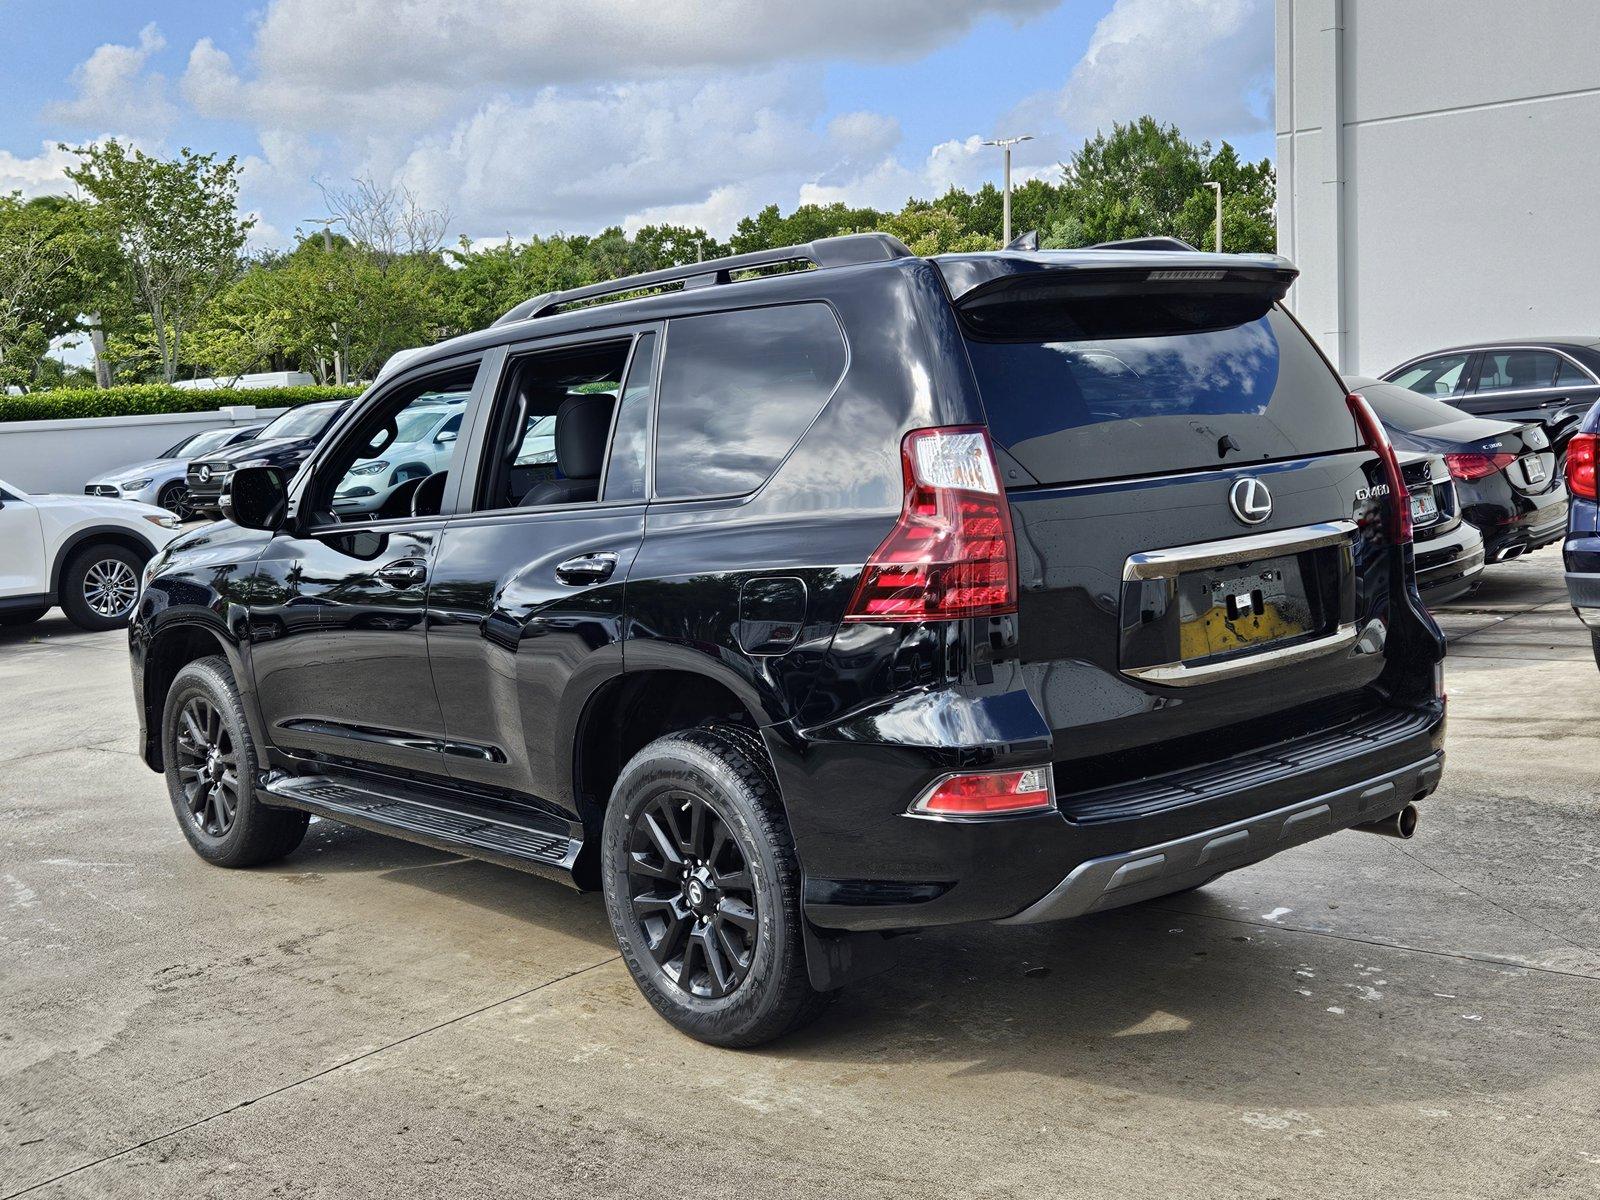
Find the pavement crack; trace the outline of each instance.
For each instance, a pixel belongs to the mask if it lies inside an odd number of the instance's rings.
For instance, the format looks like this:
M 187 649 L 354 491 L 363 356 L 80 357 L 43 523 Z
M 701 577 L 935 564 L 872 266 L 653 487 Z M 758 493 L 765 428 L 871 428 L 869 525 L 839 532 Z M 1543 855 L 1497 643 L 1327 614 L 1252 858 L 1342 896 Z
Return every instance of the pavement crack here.
M 534 986 L 455 1015 L 309 1074 L 132 1144 L 6 1194 L 1 1200 L 13 1200 L 144 1148 L 194 1129 L 215 1120 L 315 1081 L 394 1048 L 465 1021 L 496 1008 L 522 999 L 619 960 L 620 954 L 614 954 Z
M 1386 843 L 1393 850 L 1449 883 L 1526 926 L 1543 932 L 1562 941 L 1570 947 L 1597 954 L 1597 948 L 1575 940 L 1569 934 L 1546 926 L 1496 901 L 1443 871 L 1402 846 L 1391 841 Z
M 1284 924 L 1280 922 L 1265 923 L 1241 918 L 1186 909 L 1160 907 L 1150 904 L 1150 910 L 1191 918 L 1217 921 L 1266 931 L 1287 932 L 1369 946 L 1383 949 L 1519 970 L 1600 984 L 1600 977 L 1591 974 L 1466 953 L 1460 951 L 1438 950 L 1327 930 Z

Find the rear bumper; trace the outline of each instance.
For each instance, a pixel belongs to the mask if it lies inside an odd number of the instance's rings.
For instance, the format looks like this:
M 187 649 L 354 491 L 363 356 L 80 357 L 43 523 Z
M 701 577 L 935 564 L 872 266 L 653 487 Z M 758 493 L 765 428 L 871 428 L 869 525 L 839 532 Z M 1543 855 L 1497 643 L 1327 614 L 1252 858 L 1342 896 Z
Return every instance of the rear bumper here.
M 1382 820 L 1435 790 L 1442 774 L 1443 752 L 1439 751 L 1416 763 L 1381 777 L 1308 798 L 1269 812 L 1163 843 L 1080 862 L 1050 893 L 1000 924 L 1026 924 L 1065 919 L 1136 903 L 1202 884 L 1222 873 L 1255 863 L 1284 850 L 1352 826 Z
M 1419 591 L 1425 603 L 1431 606 L 1446 603 L 1467 593 L 1481 578 L 1486 560 L 1483 541 L 1475 528 L 1464 522 L 1449 532 L 1415 544 L 1416 575 Z
M 1487 527 L 1482 530 L 1489 562 L 1501 561 L 1545 546 L 1560 540 L 1568 527 L 1568 501 L 1562 493 L 1533 498 L 1523 497 L 1518 515 L 1508 523 Z

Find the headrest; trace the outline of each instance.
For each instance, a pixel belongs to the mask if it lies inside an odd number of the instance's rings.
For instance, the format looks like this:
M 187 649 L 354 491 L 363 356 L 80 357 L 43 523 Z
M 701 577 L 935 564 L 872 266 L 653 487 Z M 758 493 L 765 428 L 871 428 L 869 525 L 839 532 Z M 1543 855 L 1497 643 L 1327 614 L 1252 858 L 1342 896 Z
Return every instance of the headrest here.
M 557 463 L 562 475 L 570 479 L 597 479 L 601 472 L 616 397 L 608 392 L 567 396 L 557 410 L 554 439 Z

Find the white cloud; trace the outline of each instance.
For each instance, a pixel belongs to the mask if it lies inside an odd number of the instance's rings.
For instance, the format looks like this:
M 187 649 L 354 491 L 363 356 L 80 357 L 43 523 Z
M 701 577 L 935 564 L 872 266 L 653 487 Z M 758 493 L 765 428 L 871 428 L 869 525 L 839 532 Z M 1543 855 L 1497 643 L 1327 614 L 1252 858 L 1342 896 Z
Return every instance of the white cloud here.
M 137 47 L 108 43 L 100 46 L 72 72 L 71 80 L 76 93 L 75 98 L 47 106 L 46 117 L 72 126 L 111 126 L 125 132 L 161 132 L 172 122 L 177 112 L 167 97 L 167 81 L 163 74 L 147 71 L 149 60 L 167 45 L 155 24 L 151 23 L 141 30 Z
M 73 189 L 65 174 L 66 169 L 76 163 L 76 157 L 69 151 L 61 150 L 55 142 L 44 142 L 37 156 L 23 158 L 0 148 L 0 196 L 18 190 L 26 198 L 48 194 L 65 194 Z
M 1098 24 L 1083 58 L 1074 68 L 1064 88 L 1050 97 L 1054 125 L 1081 136 L 1147 112 L 1193 136 L 1237 136 L 1270 128 L 1271 115 L 1267 99 L 1273 72 L 1273 11 L 1270 0 L 1119 0 Z

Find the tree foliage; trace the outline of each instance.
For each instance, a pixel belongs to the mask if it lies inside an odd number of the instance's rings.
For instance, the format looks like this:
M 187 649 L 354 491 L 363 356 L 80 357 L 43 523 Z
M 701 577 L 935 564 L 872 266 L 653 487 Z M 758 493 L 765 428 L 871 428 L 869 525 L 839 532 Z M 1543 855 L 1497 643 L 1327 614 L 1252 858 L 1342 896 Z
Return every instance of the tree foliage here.
M 994 248 L 1001 238 L 1002 196 L 995 184 L 908 200 L 896 210 L 832 204 L 768 205 L 740 220 L 727 244 L 698 228 L 656 223 L 629 235 L 616 226 L 592 235 L 555 233 L 494 242 L 445 244 L 449 212 L 425 207 L 407 190 L 360 178 L 343 187 L 323 186 L 326 225 L 285 252 L 240 259 L 250 220 L 237 213 L 237 163 L 187 151 L 162 160 L 112 141 L 81 149 L 72 176 L 82 190 L 82 199 L 23 202 L 0 196 L 0 382 L 32 386 L 50 382 L 50 364 L 40 357 L 49 341 L 98 313 L 118 380 L 173 380 L 180 374 L 228 377 L 263 369 L 302 369 L 322 382 L 369 378 L 392 352 L 485 326 L 528 297 L 626 275 L 850 233 L 880 230 L 896 235 L 919 256 Z M 1209 249 L 1215 205 L 1207 181 L 1223 185 L 1225 250 L 1270 251 L 1274 246 L 1275 180 L 1270 161 L 1245 162 L 1229 144 L 1191 143 L 1176 129 L 1145 116 L 1088 139 L 1054 175 L 1024 179 L 1012 191 L 1013 230 L 1038 229 L 1045 248 L 1070 248 L 1120 238 L 1167 233 Z

